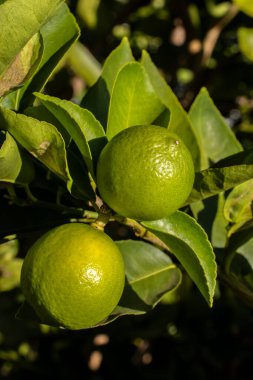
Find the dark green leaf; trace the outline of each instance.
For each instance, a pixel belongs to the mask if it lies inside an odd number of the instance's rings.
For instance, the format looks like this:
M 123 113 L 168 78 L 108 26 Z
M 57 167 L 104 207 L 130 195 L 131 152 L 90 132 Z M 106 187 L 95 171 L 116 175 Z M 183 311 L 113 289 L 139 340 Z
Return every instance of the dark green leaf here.
M 127 63 L 134 61 L 134 58 L 127 38 L 123 38 L 121 43 L 108 57 L 105 62 L 102 72 L 101 76 L 95 84 L 96 85 L 92 86 L 85 96 L 81 103 L 82 107 L 89 109 L 101 123 L 105 129 L 106 127 L 107 119 L 110 97 L 115 80 L 119 72 L 123 66 Z
M 93 165 L 93 159 L 96 163 L 101 150 L 106 143 L 106 139 L 104 131 L 100 123 L 93 115 L 90 111 L 86 110 L 71 102 L 66 100 L 61 100 L 57 98 L 37 93 L 35 97 L 39 98 L 42 103 L 62 125 L 68 132 L 75 142 L 80 151 L 89 171 L 94 178 L 94 172 L 95 168 Z
M 149 124 L 163 111 L 164 107 L 153 89 L 151 82 L 144 68 L 140 63 L 135 62 L 126 64 L 121 70 L 116 78 L 111 97 L 108 118 L 107 130 L 106 132 L 109 140 L 115 135 L 126 128 L 136 125 Z
M 209 305 L 212 306 L 216 283 L 217 265 L 216 267 L 215 257 L 210 243 L 205 232 L 195 220 L 183 212 L 178 211 L 166 218 L 158 221 L 150 222 L 142 222 L 142 224 L 164 242 L 172 253 L 176 256 L 197 286 Z
M 14 183 L 23 185 L 29 183 L 33 180 L 35 173 L 33 164 L 24 151 L 21 150 L 11 135 L 7 131 L 4 135 L 3 131 L 1 135 L 4 139 L 4 140 L 0 149 L 0 181 Z
M 198 200 L 204 199 L 222 192 L 232 188 L 252 178 L 253 176 L 253 150 L 248 150 L 236 154 L 220 161 L 217 164 L 210 168 L 202 171 L 195 174 L 195 180 L 194 184 L 193 189 L 186 203 L 188 204 L 194 202 Z
M 139 241 L 118 241 L 117 244 L 123 256 L 125 264 L 126 276 L 131 287 L 145 303 L 151 306 L 155 306 L 160 300 L 162 296 L 169 291 L 174 289 L 181 283 L 181 272 L 172 262 L 170 258 L 162 251 L 152 245 Z
M 202 169 L 206 169 L 208 166 L 208 157 L 212 162 L 216 162 L 226 157 L 236 153 L 242 150 L 242 147 L 218 110 L 210 97 L 206 88 L 202 88 L 191 107 L 189 114 L 190 119 L 196 133 L 197 134 L 202 147 L 202 152 L 204 152 L 204 160 L 202 165 Z
M 163 252 L 152 245 L 139 241 L 129 241 L 120 241 L 116 242 L 123 256 L 125 264 L 125 270 L 127 278 L 123 294 L 118 305 L 108 318 L 108 319 L 99 324 L 106 324 L 123 315 L 136 315 L 143 314 L 152 309 L 161 299 L 163 295 L 177 288 L 181 281 L 182 276 L 180 270 L 174 265 L 169 257 Z
M 245 260 L 247 260 L 247 262 L 250 267 L 251 268 L 249 268 L 252 273 L 253 269 L 253 239 L 251 238 L 244 244 L 237 249 L 237 251 L 240 255 L 244 257 Z
M 196 170 L 200 170 L 200 150 L 196 135 L 193 130 L 189 119 L 187 114 L 180 103 L 176 96 L 163 78 L 154 64 L 146 51 L 144 51 L 142 55 L 141 62 L 147 73 L 154 89 L 161 102 L 166 106 L 170 113 L 169 121 L 167 125 L 170 130 L 178 135 L 184 142 L 189 149 L 192 154 Z

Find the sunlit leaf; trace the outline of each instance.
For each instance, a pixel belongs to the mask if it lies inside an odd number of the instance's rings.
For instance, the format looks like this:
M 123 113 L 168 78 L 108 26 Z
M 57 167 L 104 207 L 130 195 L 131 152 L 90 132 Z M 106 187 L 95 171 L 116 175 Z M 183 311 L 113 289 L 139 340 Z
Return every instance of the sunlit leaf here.
M 178 135 L 184 142 L 189 149 L 193 157 L 194 164 L 196 171 L 200 169 L 201 154 L 199 144 L 197 140 L 197 136 L 193 130 L 189 119 L 187 114 L 180 103 L 176 96 L 163 78 L 154 64 L 146 51 L 143 51 L 141 61 L 141 63 L 148 75 L 154 89 L 161 102 L 164 104 L 169 111 L 169 115 L 165 115 L 170 118 L 167 126 L 170 130 Z
M 109 111 L 107 129 L 106 133 L 109 140 L 115 135 L 128 127 L 136 125 L 149 124 L 161 113 L 164 107 L 155 92 L 148 76 L 145 70 L 140 63 L 135 62 L 133 63 L 129 63 L 122 68 L 118 75 L 114 85 L 111 97 Z
M 101 123 L 105 129 L 106 127 L 110 96 L 112 91 L 115 80 L 118 74 L 121 69 L 126 63 L 133 62 L 134 58 L 127 38 L 123 38 L 119 46 L 114 50 L 111 53 L 107 58 L 104 64 L 101 76 L 95 84 L 96 85 L 92 86 L 83 99 L 81 105 L 85 108 L 89 109 Z
M 75 142 L 80 151 L 89 171 L 94 176 L 95 166 L 94 168 L 93 159 L 96 163 L 101 150 L 106 143 L 106 139 L 104 131 L 101 125 L 91 112 L 69 101 L 56 98 L 38 93 L 36 93 L 36 96 L 42 103 L 62 125 L 66 129 L 68 133 Z
M 218 110 L 210 97 L 206 88 L 202 88 L 200 92 L 193 103 L 189 112 L 189 116 L 193 127 L 198 137 L 206 156 L 206 162 L 202 169 L 206 169 L 209 165 L 207 159 L 209 159 L 213 162 L 216 162 L 226 157 L 236 153 L 242 150 L 242 147 Z

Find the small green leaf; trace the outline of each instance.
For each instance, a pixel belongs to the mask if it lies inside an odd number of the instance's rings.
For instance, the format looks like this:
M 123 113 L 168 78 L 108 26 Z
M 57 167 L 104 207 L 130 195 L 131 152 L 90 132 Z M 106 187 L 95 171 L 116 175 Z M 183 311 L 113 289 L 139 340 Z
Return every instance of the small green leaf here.
M 195 180 L 194 184 L 193 189 L 186 203 L 187 204 L 203 199 L 207 198 L 232 188 L 252 178 L 253 176 L 253 150 L 248 150 L 236 154 L 226 158 L 220 161 L 210 168 L 202 171 L 195 174 Z
M 212 247 L 205 232 L 197 222 L 193 218 L 182 212 L 178 211 L 164 219 L 152 222 L 142 222 L 142 224 L 164 242 L 181 263 L 197 286 L 209 305 L 212 306 L 216 283 L 217 267 Z
M 0 181 L 19 184 L 24 185 L 29 183 L 33 180 L 35 173 L 33 164 L 24 151 L 21 150 L 11 135 L 7 131 L 5 134 L 2 130 L 0 133 Z M 1 143 L 1 138 L 3 138 L 2 146 Z
M 19 53 L 32 37 L 36 34 L 52 15 L 56 9 L 64 0 L 8 0 L 0 3 L 0 22 L 1 28 L 0 51 L 0 76 L 4 73 Z M 16 31 L 18 26 L 18 32 Z
M 140 298 L 147 304 L 154 307 L 165 293 L 174 289 L 181 283 L 181 271 L 175 266 L 167 255 L 157 248 L 144 242 L 127 240 L 129 241 L 118 241 L 117 244 L 123 256 L 125 266 L 126 276 L 130 285 Z
M 238 37 L 239 47 L 242 53 L 243 54 L 251 61 L 253 61 L 253 28 L 248 28 L 242 27 L 238 29 Z
M 62 100 L 55 97 L 44 95 L 40 93 L 36 93 L 35 95 L 60 123 L 67 131 L 76 144 L 80 151 L 89 171 L 94 178 L 94 172 L 95 168 L 93 165 L 93 159 L 96 163 L 101 150 L 106 143 L 106 139 L 104 131 L 100 123 L 93 115 L 90 111 L 86 110 L 71 102 L 66 100 Z
M 226 157 L 236 153 L 242 150 L 242 147 L 231 130 L 226 124 L 224 119 L 210 97 L 206 88 L 202 88 L 200 92 L 193 103 L 189 112 L 189 116 L 192 124 L 201 144 L 203 153 L 205 151 L 205 167 L 203 164 L 202 169 L 206 169 L 208 166 L 208 157 L 212 162 L 216 162 Z
M 97 24 L 97 14 L 98 8 L 100 4 L 100 0 L 78 0 L 77 6 L 77 10 L 76 10 L 78 15 L 84 22 L 87 27 L 91 29 L 95 28 Z
M 189 149 L 192 154 L 196 170 L 200 170 L 200 150 L 196 135 L 192 128 L 190 121 L 187 114 L 180 103 L 176 96 L 163 78 L 154 64 L 151 59 L 149 55 L 146 51 L 143 51 L 141 62 L 144 68 L 148 75 L 154 89 L 161 102 L 164 104 L 169 111 L 169 121 L 167 126 L 170 130 L 178 135 L 184 142 Z
M 106 134 L 109 140 L 115 135 L 128 127 L 136 125 L 149 124 L 161 113 L 164 107 L 155 92 L 148 76 L 142 65 L 139 63 L 135 62 L 126 64 L 119 73 L 115 82 L 112 93 L 110 103 L 107 128 Z
M 101 76 L 95 84 L 96 85 L 92 86 L 83 99 L 80 105 L 90 110 L 101 123 L 105 129 L 106 126 L 110 97 L 114 84 L 116 78 L 119 72 L 123 66 L 127 63 L 135 61 L 127 38 L 123 38 L 119 46 L 114 50 L 111 53 L 106 60 L 104 64 Z
M 234 0 L 232 1 L 236 4 L 240 11 L 244 12 L 246 14 L 251 17 L 253 17 L 253 5 L 252 1 L 246 0 Z

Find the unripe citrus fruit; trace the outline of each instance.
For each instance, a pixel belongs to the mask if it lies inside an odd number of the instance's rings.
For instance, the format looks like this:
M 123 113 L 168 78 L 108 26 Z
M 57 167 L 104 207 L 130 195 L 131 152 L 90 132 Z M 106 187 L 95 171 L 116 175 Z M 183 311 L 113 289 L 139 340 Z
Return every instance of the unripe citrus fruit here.
M 93 326 L 107 317 L 117 305 L 122 294 L 125 280 L 123 259 L 117 246 L 106 234 L 91 227 L 80 223 L 71 223 L 54 228 L 38 239 L 30 249 L 24 261 L 21 273 L 21 287 L 27 300 L 44 323 L 61 326 L 71 329 L 81 329 Z
M 152 125 L 143 125 L 128 128 L 115 135 L 104 148 L 101 153 L 98 161 L 97 170 L 97 185 L 102 198 L 114 211 L 123 216 L 133 218 L 139 220 L 156 220 L 165 217 L 174 212 L 183 205 L 190 193 L 193 185 L 194 177 L 194 168 L 192 158 L 190 153 L 181 139 L 164 128 Z

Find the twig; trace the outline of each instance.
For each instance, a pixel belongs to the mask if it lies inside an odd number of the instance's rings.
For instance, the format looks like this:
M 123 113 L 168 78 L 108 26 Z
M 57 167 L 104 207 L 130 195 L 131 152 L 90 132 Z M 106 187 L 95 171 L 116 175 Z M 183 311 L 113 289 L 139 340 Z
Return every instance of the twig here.
M 201 66 L 206 66 L 208 62 L 211 57 L 219 37 L 224 28 L 232 21 L 234 17 L 238 14 L 239 10 L 235 4 L 231 4 L 231 5 L 228 11 L 222 19 L 208 31 L 203 41 L 203 51 L 201 63 Z
M 164 243 L 156 236 L 145 228 L 139 223 L 136 221 L 132 219 L 122 217 L 118 215 L 114 215 L 112 219 L 133 229 L 134 232 L 136 236 L 141 238 L 153 244 L 161 249 L 171 253 L 169 250 L 168 246 Z

